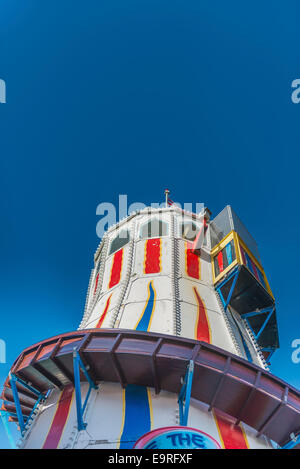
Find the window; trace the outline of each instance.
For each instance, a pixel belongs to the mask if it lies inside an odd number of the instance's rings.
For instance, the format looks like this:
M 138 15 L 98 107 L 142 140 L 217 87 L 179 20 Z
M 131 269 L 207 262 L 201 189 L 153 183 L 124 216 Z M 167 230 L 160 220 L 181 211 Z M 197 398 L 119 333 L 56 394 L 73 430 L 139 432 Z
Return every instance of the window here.
M 181 237 L 191 242 L 195 240 L 197 235 L 199 231 L 199 228 L 195 223 L 191 222 L 181 223 Z
M 232 239 L 214 258 L 214 263 L 215 275 L 216 277 L 221 273 L 230 265 L 231 265 L 236 258 L 235 251 L 234 242 Z
M 115 239 L 111 242 L 110 248 L 109 255 L 114 253 L 120 249 L 127 244 L 130 240 L 130 235 L 128 230 L 121 230 Z
M 168 234 L 168 224 L 156 218 L 153 218 L 143 225 L 142 226 L 140 232 L 140 237 L 143 238 L 156 238 L 169 235 Z

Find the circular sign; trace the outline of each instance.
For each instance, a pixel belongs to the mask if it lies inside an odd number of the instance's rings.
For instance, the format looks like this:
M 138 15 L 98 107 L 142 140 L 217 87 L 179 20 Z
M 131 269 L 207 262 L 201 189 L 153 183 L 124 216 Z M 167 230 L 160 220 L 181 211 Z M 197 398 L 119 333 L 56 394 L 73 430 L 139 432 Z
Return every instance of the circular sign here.
M 165 427 L 156 429 L 145 434 L 137 440 L 134 446 L 134 449 L 221 449 L 219 443 L 209 435 L 197 429 L 188 427 L 172 426 L 170 427 Z

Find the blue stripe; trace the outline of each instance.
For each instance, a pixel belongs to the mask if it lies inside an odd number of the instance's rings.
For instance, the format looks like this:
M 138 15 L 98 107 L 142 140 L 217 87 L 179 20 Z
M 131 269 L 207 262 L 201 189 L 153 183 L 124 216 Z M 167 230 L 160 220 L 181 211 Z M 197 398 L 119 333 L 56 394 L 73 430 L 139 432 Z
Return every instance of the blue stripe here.
M 151 317 L 154 307 L 154 302 L 155 294 L 153 286 L 151 280 L 148 285 L 148 292 L 149 298 L 142 317 L 141 318 L 136 328 L 137 331 L 147 331 L 148 329 Z
M 247 253 L 245 251 L 246 262 L 247 260 L 247 266 L 249 270 L 254 274 L 252 275 L 255 275 L 253 270 L 251 260 Z
M 263 275 L 259 268 L 256 265 L 256 267 L 258 274 L 258 275 L 260 279 L 261 284 L 266 288 L 264 289 L 267 289 L 264 279 Z
M 226 248 L 226 254 L 228 262 L 228 266 L 229 265 L 233 262 L 232 257 L 232 248 L 231 241 L 228 245 L 227 243 L 225 250 Z
M 120 441 L 120 449 L 128 449 L 132 448 L 137 439 L 151 430 L 151 422 L 149 400 L 148 398 L 147 387 L 128 384 L 125 389 L 125 413 L 123 430 Z

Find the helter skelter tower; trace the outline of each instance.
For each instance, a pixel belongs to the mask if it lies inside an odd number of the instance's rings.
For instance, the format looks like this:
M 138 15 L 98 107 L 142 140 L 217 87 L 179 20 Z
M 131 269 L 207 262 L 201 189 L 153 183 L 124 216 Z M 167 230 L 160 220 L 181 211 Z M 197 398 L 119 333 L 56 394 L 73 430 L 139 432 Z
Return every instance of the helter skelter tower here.
M 44 340 L 24 350 L 13 365 L 2 394 L 3 403 L 1 413 L 3 420 L 18 422 L 22 437 L 19 443 L 20 448 L 217 448 L 272 448 L 275 444 L 287 448 L 300 447 L 300 392 L 270 373 L 268 367 L 270 357 L 279 344 L 274 299 L 261 263 L 256 243 L 229 205 L 211 221 L 207 208 L 199 214 L 188 213 L 173 205 L 161 209 L 147 208 L 133 214 L 107 230 L 95 254 L 88 290 L 85 311 L 78 330 Z

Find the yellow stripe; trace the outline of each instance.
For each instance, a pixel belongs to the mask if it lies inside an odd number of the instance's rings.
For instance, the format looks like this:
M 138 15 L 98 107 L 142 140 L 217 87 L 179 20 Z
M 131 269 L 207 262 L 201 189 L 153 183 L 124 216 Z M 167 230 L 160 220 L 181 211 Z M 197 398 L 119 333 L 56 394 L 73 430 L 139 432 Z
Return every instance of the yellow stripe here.
M 119 449 L 123 432 L 124 431 L 125 417 L 125 389 L 122 389 L 122 417 L 121 430 L 119 436 L 119 438 L 117 444 L 117 449 Z
M 245 439 L 245 442 L 248 449 L 250 449 L 250 447 L 246 433 L 241 423 L 240 425 L 239 425 L 242 431 L 244 439 Z
M 150 430 L 154 429 L 153 428 L 153 411 L 152 400 L 151 393 L 149 388 L 147 388 L 148 400 L 149 405 L 150 421 L 151 427 L 150 425 Z
M 212 412 L 214 419 L 217 429 L 218 433 L 221 443 L 223 449 L 225 449 L 225 445 L 220 431 L 218 423 L 214 410 L 212 410 Z

